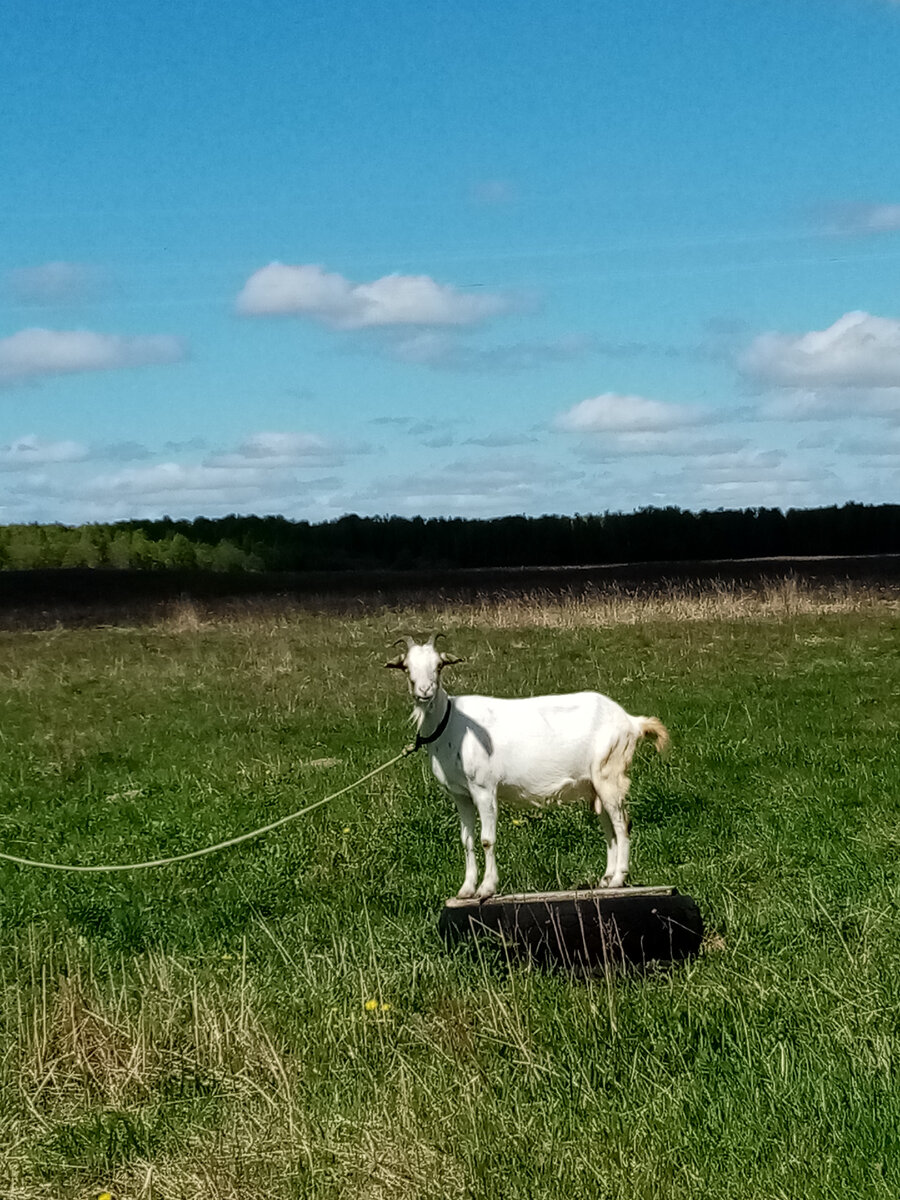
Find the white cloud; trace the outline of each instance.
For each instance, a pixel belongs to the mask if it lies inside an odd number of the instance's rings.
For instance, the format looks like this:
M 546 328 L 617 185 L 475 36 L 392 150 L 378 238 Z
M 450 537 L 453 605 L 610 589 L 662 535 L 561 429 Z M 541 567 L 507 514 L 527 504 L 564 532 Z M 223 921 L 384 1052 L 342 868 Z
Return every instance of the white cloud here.
M 315 433 L 285 432 L 262 432 L 250 435 L 240 446 L 238 452 L 251 459 L 281 457 L 300 458 L 319 455 L 330 451 L 330 445 L 325 439 Z
M 52 261 L 39 265 L 13 269 L 8 274 L 7 279 L 14 298 L 24 303 L 46 305 L 75 302 L 89 298 L 97 291 L 103 275 L 97 268 L 81 263 L 61 261 Z
M 711 456 L 692 465 L 691 469 L 697 471 L 707 485 L 720 486 L 764 482 L 776 478 L 786 481 L 795 478 L 807 479 L 809 475 L 809 468 L 804 465 L 789 466 L 785 451 L 774 449 L 770 450 L 746 450 L 732 454 Z
M 900 418 L 900 387 L 866 388 L 834 387 L 819 389 L 786 388 L 764 398 L 758 406 L 757 413 L 762 419 L 793 421 L 831 421 L 864 417 L 895 419 Z
M 475 203 L 490 207 L 504 206 L 513 203 L 517 197 L 517 190 L 510 180 L 499 178 L 492 178 L 478 181 L 471 188 L 471 198 Z
M 141 443 L 131 440 L 126 440 L 121 442 L 100 444 L 93 447 L 90 457 L 97 459 L 123 462 L 145 460 L 154 456 L 151 450 Z
M 89 476 L 80 462 L 48 471 L 47 466 L 4 476 L 0 470 L 0 512 L 5 520 L 82 521 L 160 517 L 165 513 L 177 517 L 222 516 L 232 512 L 277 512 L 322 518 L 339 515 L 327 507 L 325 497 L 342 484 L 334 475 L 302 480 L 290 469 L 215 467 L 205 464 L 167 462 L 118 469 Z
M 627 395 L 615 393 L 606 393 L 581 401 L 557 417 L 554 424 L 557 429 L 577 433 L 614 433 L 661 432 L 710 420 L 710 416 L 698 407 L 661 402 L 638 395 Z
M 803 421 L 808 420 L 831 420 L 847 415 L 847 397 L 833 391 L 818 392 L 807 389 L 787 389 L 764 399 L 758 406 L 758 415 L 765 420 Z
M 387 349 L 390 356 L 401 361 L 418 365 L 445 367 L 454 364 L 459 344 L 457 339 L 442 331 L 426 330 L 414 332 L 392 340 L 388 343 Z
M 528 434 L 510 432 L 504 433 L 496 432 L 478 437 L 471 437 L 464 440 L 463 444 L 479 446 L 491 449 L 504 449 L 517 446 L 536 443 L 538 439 Z
M 330 504 L 346 511 L 394 513 L 400 515 L 456 515 L 489 516 L 530 511 L 570 511 L 577 504 L 584 473 L 570 468 L 530 458 L 500 458 L 493 456 L 456 460 L 431 471 L 405 475 L 387 475 L 357 492 L 333 497 Z
M 608 469 L 605 485 L 616 494 L 615 507 L 625 510 L 652 502 L 656 504 L 673 504 L 696 510 L 701 508 L 809 505 L 839 503 L 858 496 L 858 488 L 848 480 L 840 478 L 829 462 L 815 462 L 777 450 L 746 449 L 733 454 L 704 456 L 687 461 L 670 471 L 639 474 L 629 467 L 618 477 Z
M 579 450 L 579 457 L 588 461 L 613 461 L 620 458 L 636 457 L 697 458 L 711 459 L 717 456 L 731 455 L 740 452 L 747 444 L 746 439 L 734 438 L 707 439 L 682 431 L 612 433 L 603 439 L 591 439 L 583 443 Z
M 49 464 L 68 463 L 82 461 L 89 456 L 88 448 L 83 444 L 73 441 L 46 441 L 33 434 L 18 439 L 8 445 L 0 446 L 0 469 L 28 469 Z
M 842 210 L 839 226 L 842 232 L 859 233 L 879 233 L 900 230 L 900 204 L 868 204 L 849 206 Z
M 30 327 L 0 340 L 0 383 L 48 375 L 113 369 L 178 362 L 186 357 L 186 345 L 181 339 L 168 335 L 113 335 L 84 330 L 74 331 L 59 331 Z
M 841 453 L 857 456 L 863 455 L 875 458 L 896 457 L 900 456 L 900 429 L 893 429 L 876 438 L 852 438 L 840 444 L 837 449 Z
M 425 275 L 416 276 L 391 274 L 367 283 L 354 283 L 338 273 L 327 272 L 317 264 L 290 265 L 274 262 L 250 275 L 236 300 L 237 311 L 243 315 L 273 315 L 290 314 L 310 317 L 335 328 L 350 330 L 405 325 L 442 326 L 472 326 L 504 311 L 510 306 L 504 297 L 490 293 L 471 293 L 440 283 Z
M 164 462 L 145 467 L 127 469 L 97 477 L 83 488 L 83 494 L 88 497 L 140 497 L 148 499 L 175 493 L 183 495 L 217 491 L 238 497 L 254 492 L 266 478 L 264 471 L 246 470 L 238 473 L 232 468 L 170 462 Z
M 796 444 L 797 450 L 831 450 L 835 445 L 837 437 L 833 428 L 825 431 L 820 430 L 799 439 Z
M 337 445 L 315 433 L 289 432 L 261 432 L 252 434 L 231 453 L 214 456 L 207 460 L 207 465 L 213 467 L 253 467 L 265 470 L 271 470 L 286 467 L 339 465 L 348 447 Z M 367 447 L 355 447 L 354 452 L 364 452 Z
M 82 520 L 160 516 L 165 513 L 178 516 L 221 515 L 234 511 L 277 512 L 323 518 L 338 515 L 327 506 L 327 497 L 344 481 L 322 469 L 339 464 L 344 453 L 359 453 L 359 447 L 343 448 L 314 433 L 283 431 L 250 434 L 232 453 L 197 461 L 155 460 L 155 453 L 139 443 L 125 442 L 89 446 L 67 441 L 50 442 L 30 435 L 0 449 L 0 511 L 5 519 Z M 105 461 L 104 467 L 88 473 L 85 463 Z M 187 449 L 199 448 L 194 440 L 182 445 Z
M 768 332 L 757 337 L 738 359 L 738 366 L 743 373 L 771 385 L 787 387 L 900 387 L 900 321 L 877 317 L 860 311 L 846 313 L 826 330 L 797 335 Z
M 539 369 L 549 363 L 575 360 L 594 352 L 596 346 L 591 338 L 573 333 L 556 339 L 527 341 L 491 346 L 474 346 L 463 341 L 458 335 L 436 330 L 418 330 L 390 340 L 386 347 L 386 353 L 400 361 L 442 369 L 464 372 L 481 372 L 485 371 L 508 372 Z

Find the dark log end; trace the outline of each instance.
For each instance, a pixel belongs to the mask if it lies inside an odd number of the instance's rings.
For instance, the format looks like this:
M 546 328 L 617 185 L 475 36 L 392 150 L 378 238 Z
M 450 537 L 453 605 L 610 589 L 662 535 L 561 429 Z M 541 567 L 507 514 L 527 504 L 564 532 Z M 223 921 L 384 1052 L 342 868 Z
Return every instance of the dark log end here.
M 502 944 L 508 952 L 529 958 L 542 965 L 578 971 L 593 971 L 682 960 L 697 954 L 703 937 L 703 921 L 695 900 L 669 887 L 634 888 L 494 896 L 487 901 L 449 899 L 440 915 L 439 930 L 448 944 L 486 937 Z

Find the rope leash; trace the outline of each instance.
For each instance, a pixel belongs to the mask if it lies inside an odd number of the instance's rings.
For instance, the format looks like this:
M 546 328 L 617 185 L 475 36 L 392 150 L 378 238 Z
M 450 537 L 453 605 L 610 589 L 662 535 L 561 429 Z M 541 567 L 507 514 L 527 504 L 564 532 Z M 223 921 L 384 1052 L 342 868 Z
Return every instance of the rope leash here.
M 170 857 L 125 864 L 79 865 L 39 861 L 17 856 L 0 851 L 0 859 L 23 866 L 68 872 L 93 873 L 127 871 L 166 866 L 211 854 L 261 836 L 305 815 L 354 789 L 415 752 L 418 746 L 410 742 L 402 752 L 345 787 L 314 803 L 249 832 L 234 837 L 207 847 Z

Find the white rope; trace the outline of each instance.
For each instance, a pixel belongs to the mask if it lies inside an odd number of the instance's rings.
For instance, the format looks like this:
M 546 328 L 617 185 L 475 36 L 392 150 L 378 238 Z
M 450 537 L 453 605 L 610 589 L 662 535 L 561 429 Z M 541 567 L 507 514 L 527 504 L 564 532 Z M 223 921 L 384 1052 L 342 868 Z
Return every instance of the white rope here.
M 69 872 L 110 872 L 135 870 L 165 866 L 214 853 L 260 836 L 311 812 L 359 786 L 414 752 L 415 747 L 410 743 L 401 753 L 345 787 L 314 803 L 254 830 L 206 847 L 170 857 L 125 864 L 107 864 L 83 865 L 38 861 L 0 851 L 0 859 L 23 866 Z

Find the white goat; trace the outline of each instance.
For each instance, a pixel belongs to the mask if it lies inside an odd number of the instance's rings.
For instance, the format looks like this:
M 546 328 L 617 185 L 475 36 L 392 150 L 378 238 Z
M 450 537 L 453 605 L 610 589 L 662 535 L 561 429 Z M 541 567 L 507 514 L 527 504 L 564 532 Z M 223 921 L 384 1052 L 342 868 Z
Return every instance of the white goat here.
M 450 697 L 440 684 L 443 667 L 464 661 L 436 650 L 434 635 L 422 645 L 407 637 L 407 651 L 385 666 L 405 671 L 415 703 L 412 718 L 418 729 L 417 746 L 426 745 L 435 777 L 454 799 L 460 819 L 465 857 L 465 878 L 458 897 L 483 899 L 495 894 L 498 882 L 495 852 L 498 801 L 530 808 L 590 800 L 602 824 L 607 846 L 607 863 L 600 887 L 623 887 L 629 868 L 629 832 L 624 803 L 630 783 L 627 773 L 637 744 L 645 736 L 653 737 L 660 752 L 668 745 L 669 734 L 657 717 L 632 717 L 614 701 L 596 691 L 508 700 L 476 695 Z M 476 812 L 480 822 L 486 869 L 480 887 L 475 850 Z

